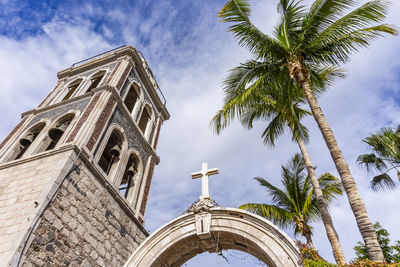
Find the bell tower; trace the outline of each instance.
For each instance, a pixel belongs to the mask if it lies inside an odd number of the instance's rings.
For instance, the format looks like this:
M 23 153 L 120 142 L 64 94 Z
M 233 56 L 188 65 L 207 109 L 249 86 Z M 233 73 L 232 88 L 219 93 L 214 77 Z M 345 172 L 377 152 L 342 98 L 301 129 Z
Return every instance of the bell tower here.
M 0 261 L 9 266 L 43 266 L 49 263 L 53 265 L 92 266 L 122 266 L 132 251 L 149 235 L 144 227 L 144 216 L 154 168 L 159 162 L 156 149 L 160 128 L 163 122 L 169 118 L 165 100 L 142 54 L 131 46 L 123 46 L 77 63 L 58 73 L 58 83 L 46 98 L 35 109 L 22 113 L 22 119 L 0 145 Z

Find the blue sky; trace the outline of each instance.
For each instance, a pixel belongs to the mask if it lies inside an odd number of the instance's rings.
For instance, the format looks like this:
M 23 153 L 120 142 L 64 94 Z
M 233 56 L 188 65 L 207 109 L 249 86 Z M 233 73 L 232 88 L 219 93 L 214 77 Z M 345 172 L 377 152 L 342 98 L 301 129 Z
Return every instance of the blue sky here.
M 123 44 L 133 45 L 144 54 L 166 98 L 171 117 L 162 127 L 158 150 L 161 160 L 155 171 L 146 217 L 146 228 L 153 232 L 160 226 L 182 213 L 200 195 L 200 181 L 192 181 L 189 174 L 199 170 L 204 160 L 212 167 L 220 167 L 220 175 L 210 177 L 210 194 L 222 206 L 236 207 L 247 202 L 268 202 L 268 197 L 252 178 L 256 176 L 267 178 L 274 184 L 279 184 L 281 166 L 298 150 L 288 136 L 281 137 L 274 148 L 264 147 L 260 137 L 263 125 L 259 124 L 250 132 L 235 124 L 217 137 L 208 127 L 208 123 L 222 102 L 221 82 L 229 69 L 249 58 L 248 52 L 241 48 L 226 30 L 227 26 L 218 21 L 216 14 L 226 1 L 219 0 L 190 1 L 186 0 L 122 1 L 16 1 L 0 0 L 0 72 L 2 76 L 0 80 L 0 137 L 5 137 L 18 121 L 22 112 L 34 108 L 56 84 L 56 72 L 67 67 L 78 61 Z M 336 136 L 358 186 L 372 220 L 381 222 L 394 239 L 400 240 L 400 213 L 393 209 L 387 209 L 400 201 L 399 190 L 375 193 L 368 186 L 370 175 L 355 165 L 357 155 L 367 152 L 367 147 L 360 141 L 369 133 L 385 126 L 395 126 L 400 123 L 399 94 L 400 45 L 399 38 L 389 37 L 375 42 L 370 49 L 360 51 L 346 67 L 350 77 L 334 85 L 320 100 L 322 108 Z M 346 198 L 342 196 L 331 208 L 332 216 L 348 260 L 354 257 L 352 247 L 361 239 Z M 337 174 L 328 152 L 313 120 L 309 118 L 304 121 L 310 131 L 311 141 L 308 147 L 317 171 Z M 271 33 L 277 19 L 276 0 L 253 0 L 252 5 L 254 23 L 267 33 Z M 219 256 L 204 254 L 188 262 L 188 266 L 255 266 L 254 260 L 249 256 L 237 255 L 233 252 L 227 255 L 231 264 L 224 263 Z M 323 227 L 318 222 L 315 226 L 314 242 L 321 254 L 332 262 L 333 258 Z M 400 3 L 396 1 L 388 18 L 389 23 L 400 25 Z

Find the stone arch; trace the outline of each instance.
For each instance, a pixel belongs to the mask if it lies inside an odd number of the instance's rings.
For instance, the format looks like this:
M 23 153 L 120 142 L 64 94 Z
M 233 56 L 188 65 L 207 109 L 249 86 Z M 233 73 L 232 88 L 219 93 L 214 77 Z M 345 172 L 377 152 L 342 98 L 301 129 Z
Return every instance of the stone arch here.
M 127 147 L 127 143 L 123 128 L 117 124 L 112 124 L 109 128 L 102 143 L 99 151 L 102 151 L 96 157 L 97 164 L 106 176 L 113 178 L 110 180 L 115 180 L 115 175 L 116 177 L 121 162 L 120 160 Z M 116 154 L 109 153 L 115 150 Z
M 140 159 L 140 154 L 136 149 L 132 148 L 128 149 L 125 154 L 124 152 L 124 158 L 122 161 L 121 159 L 122 171 L 120 176 L 115 178 L 115 182 L 118 187 L 119 191 L 124 178 L 125 172 L 127 171 L 127 167 L 131 167 L 128 165 L 133 158 L 136 164 L 135 169 L 136 167 L 136 171 L 133 176 L 132 179 L 133 184 L 130 185 L 131 189 L 130 187 L 128 194 L 128 195 L 124 196 L 131 205 L 135 202 L 136 196 L 138 193 L 139 183 L 143 178 L 144 167 L 143 164 L 141 157 Z
M 132 153 L 133 154 L 127 154 L 127 160 L 123 167 L 123 170 L 121 178 L 117 185 L 120 192 L 125 198 L 126 199 L 131 198 L 133 189 L 134 188 L 136 183 L 135 181 L 137 178 L 139 174 L 139 159 L 136 155 Z
M 151 104 L 147 101 L 145 101 L 142 110 L 139 121 L 138 122 L 138 126 L 143 135 L 146 139 L 147 140 L 152 129 L 151 129 L 154 124 L 155 116 L 155 112 L 154 112 Z
M 61 101 L 67 100 L 73 97 L 74 94 L 77 90 L 82 84 L 83 82 L 83 78 L 77 78 L 72 81 L 68 83 L 68 84 L 64 90 L 62 99 Z
M 40 144 L 38 144 L 34 150 L 34 153 L 42 152 L 44 151 L 48 151 L 60 146 L 65 140 L 65 139 L 72 127 L 71 126 L 76 122 L 79 112 L 80 111 L 74 110 L 69 110 L 67 113 L 60 116 L 54 120 L 50 126 L 50 129 L 47 129 L 44 136 L 42 138 Z
M 124 266 L 127 267 L 136 267 L 147 266 L 151 267 L 172 266 L 180 266 L 193 257 L 207 251 L 211 253 L 229 249 L 239 250 L 251 254 L 271 267 L 282 267 L 301 266 L 301 260 L 299 252 L 295 244 L 288 236 L 269 221 L 255 214 L 239 209 L 217 207 L 209 209 L 209 211 L 196 214 L 192 212 L 184 214 L 161 227 L 144 241 L 133 253 Z M 206 222 L 209 215 L 209 223 Z
M 135 114 L 137 113 L 138 107 L 139 106 L 140 106 L 141 99 L 143 99 L 143 90 L 142 90 L 140 85 L 137 81 L 133 80 L 128 87 L 128 89 L 124 97 L 123 101 L 130 114 L 132 114 L 133 118 L 135 118 Z
M 33 143 L 37 140 L 39 135 L 40 135 L 47 124 L 47 120 L 41 120 L 41 121 L 37 123 L 28 129 L 24 131 L 20 138 L 17 139 L 18 141 L 8 153 L 8 154 L 5 158 L 5 162 L 6 162 L 19 159 L 26 156 L 30 152 L 28 152 L 32 146 L 32 142 Z
M 89 79 L 90 83 L 85 93 L 87 93 L 91 92 L 91 91 L 99 86 L 103 80 L 107 71 L 103 69 L 98 71 L 92 75 L 91 75 Z

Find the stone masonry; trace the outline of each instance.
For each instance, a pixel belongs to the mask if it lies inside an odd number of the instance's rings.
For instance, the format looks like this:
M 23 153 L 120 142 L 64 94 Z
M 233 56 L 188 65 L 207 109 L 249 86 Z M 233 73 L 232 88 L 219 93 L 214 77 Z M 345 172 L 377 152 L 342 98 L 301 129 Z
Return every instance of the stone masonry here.
M 4 170 L 0 168 L 0 241 L 0 259 L 8 261 L 16 250 L 27 229 L 33 220 L 44 199 L 54 182 L 54 176 L 56 172 L 60 173 L 68 159 L 69 153 L 65 152 L 55 154 L 51 157 L 36 157 L 27 162 L 23 162 L 13 167 L 3 165 Z M 31 179 L 26 179 L 26 173 L 33 174 Z M 35 179 L 35 177 L 41 177 L 41 179 Z
M 104 184 L 100 183 L 86 166 L 82 162 L 73 166 L 65 178 L 56 196 L 45 211 L 38 227 L 33 233 L 32 242 L 29 247 L 23 266 L 122 266 L 132 252 L 148 235 L 144 228 L 140 226 L 134 218 L 122 208 L 120 203 L 112 197 Z

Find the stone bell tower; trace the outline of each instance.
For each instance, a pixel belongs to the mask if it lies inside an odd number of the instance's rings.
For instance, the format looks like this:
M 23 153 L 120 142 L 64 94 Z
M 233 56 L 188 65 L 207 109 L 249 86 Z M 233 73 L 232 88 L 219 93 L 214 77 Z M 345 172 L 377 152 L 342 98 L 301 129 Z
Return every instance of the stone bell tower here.
M 148 235 L 144 227 L 144 216 L 154 168 L 160 159 L 155 152 L 161 124 L 169 118 L 164 98 L 142 54 L 131 46 L 123 46 L 77 63 L 58 73 L 58 83 L 38 107 L 22 114 L 22 119 L 0 145 L 0 263 L 9 266 L 43 266 L 47 264 L 64 266 L 122 266 L 131 253 Z

